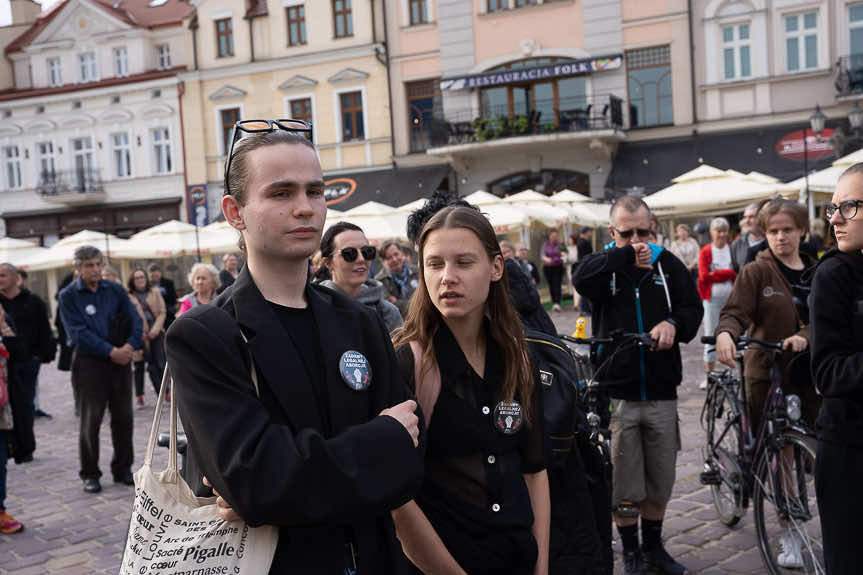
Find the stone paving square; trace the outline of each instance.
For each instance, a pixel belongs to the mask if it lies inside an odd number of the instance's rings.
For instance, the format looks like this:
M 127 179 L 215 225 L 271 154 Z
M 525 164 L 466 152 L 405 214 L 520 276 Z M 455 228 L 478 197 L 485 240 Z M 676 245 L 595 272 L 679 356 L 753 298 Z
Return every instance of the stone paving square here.
M 112 451 L 107 413 L 101 432 L 102 493 L 94 495 L 84 493 L 78 475 L 78 421 L 74 414 L 68 372 L 59 372 L 52 364 L 43 366 L 40 375 L 41 407 L 55 418 L 36 420 L 37 449 L 33 463 L 18 465 L 9 460 L 7 510 L 26 525 L 24 532 L 13 535 L 0 535 L 0 575 L 77 574 L 118 574 L 131 508 L 134 488 L 113 484 L 109 464 Z M 698 483 L 702 460 L 700 446 L 704 435 L 698 422 L 704 394 L 696 386 L 703 376 L 700 343 L 683 346 L 685 380 L 679 391 L 679 409 L 683 449 L 678 458 L 677 479 L 664 528 L 667 549 L 694 574 L 745 574 L 764 573 L 755 538 L 751 512 L 733 529 L 726 528 L 715 518 L 709 490 Z M 141 464 L 153 415 L 155 397 L 148 381 L 145 393 L 146 408 L 134 410 L 135 471 Z M 570 309 L 551 314 L 559 329 L 567 334 L 574 331 L 577 315 Z M 166 449 L 157 449 L 154 467 L 164 467 L 167 461 Z M 616 573 L 622 573 L 619 542 L 616 542 Z

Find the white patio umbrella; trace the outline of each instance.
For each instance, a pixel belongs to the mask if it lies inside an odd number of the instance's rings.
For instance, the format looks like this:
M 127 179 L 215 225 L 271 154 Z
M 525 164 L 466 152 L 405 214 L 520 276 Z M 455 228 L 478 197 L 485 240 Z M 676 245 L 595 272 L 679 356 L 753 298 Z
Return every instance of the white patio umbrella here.
M 28 270 L 35 271 L 52 269 L 73 266 L 74 250 L 83 245 L 91 245 L 100 249 L 105 257 L 122 259 L 124 256 L 120 254 L 128 240 L 121 239 L 116 236 L 89 230 L 84 230 L 62 239 L 33 259 L 25 263 Z
M 325 230 L 338 221 L 346 221 L 361 227 L 368 240 L 383 240 L 391 238 L 406 238 L 406 214 L 397 212 L 395 208 L 378 202 L 370 201 L 343 212 L 335 215 L 328 213 L 325 226 Z
M 198 255 L 202 229 L 190 224 L 175 220 L 171 220 L 147 229 L 134 235 L 124 247 L 119 252 L 119 257 L 130 259 L 167 258 L 191 255 Z M 209 254 L 210 250 L 201 246 L 200 254 Z
M 608 226 L 609 222 L 610 204 L 590 201 L 575 204 L 568 207 L 571 222 L 575 223 L 581 226 L 600 227 Z
M 503 199 L 503 201 L 524 212 L 533 220 L 538 222 L 550 228 L 557 228 L 566 223 L 569 214 L 564 210 L 549 203 L 549 197 L 533 190 L 526 190 L 507 197 Z
M 646 202 L 657 216 L 687 216 L 732 213 L 740 210 L 750 203 L 779 194 L 786 196 L 797 196 L 797 189 L 780 183 L 765 183 L 762 178 L 748 176 L 737 172 L 723 170 L 704 164 L 697 168 L 683 174 L 672 180 L 674 184 L 645 198 Z
M 205 226 L 199 230 L 199 240 L 202 253 L 210 253 L 214 254 L 225 253 L 239 253 L 238 241 L 241 233 L 223 220 Z
M 841 174 L 848 168 L 857 163 L 863 162 L 863 148 L 852 153 L 842 157 L 833 162 L 831 166 L 808 175 L 809 190 L 820 196 L 832 196 Z M 786 184 L 801 190 L 805 190 L 806 182 L 806 178 L 802 177 Z
M 28 241 L 8 237 L 0 238 L 0 263 L 6 262 L 11 263 L 17 267 L 24 268 L 28 268 L 28 262 L 41 257 L 47 250 Z
M 496 233 L 501 234 L 519 230 L 530 226 L 531 218 L 524 212 L 505 202 L 496 196 L 484 191 L 478 191 L 462 198 L 466 202 L 478 207 L 483 214 L 489 219 Z
M 583 194 L 567 189 L 566 189 L 552 195 L 548 199 L 551 203 L 556 204 L 560 203 L 569 204 L 591 201 L 589 197 Z

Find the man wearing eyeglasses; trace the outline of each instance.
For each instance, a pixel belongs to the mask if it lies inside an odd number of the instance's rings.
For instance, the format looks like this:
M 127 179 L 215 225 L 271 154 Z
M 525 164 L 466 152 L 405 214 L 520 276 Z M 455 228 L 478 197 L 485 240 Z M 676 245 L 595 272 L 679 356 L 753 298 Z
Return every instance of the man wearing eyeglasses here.
M 685 265 L 670 252 L 647 241 L 651 233 L 649 208 L 639 197 L 625 196 L 616 200 L 611 209 L 609 231 L 614 241 L 603 251 L 588 255 L 579 265 L 574 278 L 575 288 L 592 302 L 595 335 L 608 338 L 615 332 L 649 332 L 656 346 L 649 350 L 625 340 L 597 349 L 598 380 L 607 386 L 612 402 L 611 428 L 612 444 L 614 517 L 623 543 L 626 575 L 644 573 L 646 567 L 661 573 L 682 575 L 686 570 L 666 552 L 661 539 L 662 522 L 675 479 L 676 454 L 680 446 L 677 418 L 677 387 L 682 379 L 682 363 L 678 343 L 691 341 L 699 329 L 703 310 L 696 288 Z M 641 546 L 638 535 L 639 516 L 641 520 Z
M 416 405 L 400 375 L 395 355 L 384 325 L 374 311 L 341 293 L 308 283 L 308 260 L 320 243 L 326 212 L 322 170 L 310 137 L 311 125 L 293 120 L 238 122 L 227 163 L 222 211 L 228 223 L 240 232 L 247 262 L 236 279 L 212 304 L 199 306 L 182 315 L 167 333 L 168 362 L 192 456 L 219 497 L 220 513 L 225 520 L 243 519 L 253 526 L 264 524 L 280 526 L 279 540 L 269 573 L 338 574 L 406 573 L 408 565 L 396 537 L 390 511 L 412 499 L 423 476 L 423 451 Z M 251 370 L 255 370 L 259 386 L 254 385 Z
M 859 550 L 859 534 L 857 526 L 863 513 L 863 501 L 859 496 L 859 487 L 863 479 L 863 162 L 847 169 L 840 177 L 830 204 L 825 211 L 835 235 L 837 248 L 826 253 L 817 267 L 812 284 L 810 309 L 812 354 L 811 363 L 814 382 L 823 399 L 816 423 L 818 441 L 815 474 L 817 501 L 820 514 L 826 572 L 832 575 L 858 574 L 863 572 L 863 557 Z

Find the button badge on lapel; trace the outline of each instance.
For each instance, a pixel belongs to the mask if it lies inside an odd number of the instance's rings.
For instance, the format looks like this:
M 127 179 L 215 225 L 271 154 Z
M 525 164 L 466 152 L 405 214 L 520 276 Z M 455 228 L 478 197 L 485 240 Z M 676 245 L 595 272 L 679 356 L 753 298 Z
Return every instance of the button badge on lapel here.
M 493 421 L 497 431 L 505 435 L 512 435 L 518 432 L 522 424 L 522 407 L 519 402 L 515 401 L 508 402 L 502 401 L 495 406 Z
M 343 380 L 348 387 L 356 391 L 361 391 L 365 390 L 370 386 L 372 377 L 372 369 L 366 357 L 358 351 L 348 350 L 342 354 L 339 363 L 339 371 Z

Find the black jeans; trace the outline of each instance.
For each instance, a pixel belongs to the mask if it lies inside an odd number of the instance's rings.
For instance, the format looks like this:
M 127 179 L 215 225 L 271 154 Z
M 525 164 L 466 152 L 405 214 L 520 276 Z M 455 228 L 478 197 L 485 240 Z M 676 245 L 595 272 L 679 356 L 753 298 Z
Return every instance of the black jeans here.
M 863 447 L 841 444 L 819 440 L 817 444 L 815 476 L 816 489 L 823 543 L 826 572 L 830 575 L 858 575 L 863 572 L 863 556 L 860 552 L 860 538 L 857 529 L 863 510 L 863 500 L 860 496 L 860 485 L 863 481 Z
M 543 269 L 546 280 L 549 286 L 549 290 L 553 304 L 559 304 L 561 300 L 561 295 L 563 271 L 564 269 L 562 265 L 560 266 L 544 266 Z
M 134 362 L 134 374 L 135 396 L 143 396 L 144 392 L 144 381 L 145 361 L 146 363 L 146 370 L 149 374 L 152 385 L 155 391 L 155 395 L 158 396 L 160 391 L 162 376 L 165 368 L 166 360 L 164 345 L 164 334 L 160 334 L 158 338 L 150 341 L 149 351 L 145 351 L 145 357 L 144 361 Z
M 72 377 L 78 392 L 78 402 L 80 410 L 79 450 L 81 467 L 79 475 L 82 479 L 98 478 L 102 475 L 99 466 L 99 432 L 106 406 L 110 411 L 110 425 L 114 452 L 111 464 L 111 471 L 115 477 L 131 471 L 133 456 L 132 431 L 133 431 L 131 370 L 129 365 L 118 365 L 105 358 L 86 356 L 76 353 L 72 363 Z
M 35 359 L 11 362 L 9 372 L 9 399 L 12 411 L 13 425 L 12 435 L 13 439 L 15 461 L 19 462 L 24 458 L 32 455 L 35 450 L 36 444 L 34 430 L 34 418 L 35 414 L 34 401 L 36 387 L 40 365 L 40 361 Z

